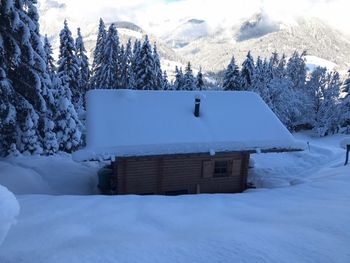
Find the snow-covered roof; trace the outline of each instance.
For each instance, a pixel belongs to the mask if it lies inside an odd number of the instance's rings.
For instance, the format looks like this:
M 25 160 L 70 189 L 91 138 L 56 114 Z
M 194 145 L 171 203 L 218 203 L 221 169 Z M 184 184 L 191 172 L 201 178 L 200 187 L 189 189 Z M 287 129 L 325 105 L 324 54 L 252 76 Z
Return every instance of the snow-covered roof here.
M 127 156 L 137 156 L 167 154 L 237 151 L 254 151 L 296 149 L 302 148 L 295 141 L 293 136 L 283 125 L 276 116 L 256 93 L 250 92 L 222 91 L 154 91 L 116 90 L 93 90 L 88 92 L 87 99 L 87 147 L 73 155 L 76 160 L 83 160 Z M 199 118 L 194 116 L 195 97 L 201 97 Z

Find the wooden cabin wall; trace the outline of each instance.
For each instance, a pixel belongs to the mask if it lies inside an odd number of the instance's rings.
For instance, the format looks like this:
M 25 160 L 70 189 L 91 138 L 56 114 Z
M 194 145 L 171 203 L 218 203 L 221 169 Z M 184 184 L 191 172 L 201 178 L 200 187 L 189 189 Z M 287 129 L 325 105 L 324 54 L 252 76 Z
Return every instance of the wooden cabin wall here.
M 185 190 L 190 194 L 201 193 L 233 193 L 245 191 L 246 187 L 249 159 L 249 153 L 228 153 L 223 154 L 217 154 L 214 156 L 200 154 L 139 157 L 130 157 L 118 158 L 114 165 L 115 175 L 118 183 L 118 194 L 170 194 Z M 226 177 L 211 177 L 207 171 L 216 161 L 229 161 L 229 171 L 230 175 Z

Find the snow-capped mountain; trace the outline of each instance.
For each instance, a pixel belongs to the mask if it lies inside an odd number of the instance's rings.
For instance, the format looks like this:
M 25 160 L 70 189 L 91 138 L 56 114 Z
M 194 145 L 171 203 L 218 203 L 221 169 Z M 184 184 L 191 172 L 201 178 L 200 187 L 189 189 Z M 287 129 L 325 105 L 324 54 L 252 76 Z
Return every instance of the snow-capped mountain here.
M 189 19 L 189 20 L 184 23 L 183 23 L 177 27 L 171 32 L 162 37 L 163 40 L 169 45 L 173 48 L 180 48 L 185 46 L 196 40 L 206 36 L 209 34 L 209 30 L 207 22 L 203 20 L 195 19 Z
M 271 53 L 275 51 L 289 55 L 295 50 L 301 51 L 306 50 L 308 55 L 318 57 L 338 65 L 337 70 L 344 70 L 349 67 L 350 47 L 350 38 L 317 19 L 300 19 L 292 24 L 287 24 L 270 21 L 265 18 L 258 15 L 255 20 L 250 20 L 244 21 L 239 25 L 235 25 L 228 29 L 218 29 L 216 32 L 195 40 L 177 50 L 177 52 L 197 66 L 202 66 L 205 70 L 216 72 L 225 68 L 233 54 L 240 64 L 251 49 L 253 56 L 269 57 Z
M 189 60 L 197 70 L 201 66 L 205 72 L 218 72 L 225 69 L 231 58 L 234 54 L 239 64 L 243 61 L 248 51 L 251 50 L 254 57 L 269 57 L 275 51 L 289 55 L 295 50 L 301 51 L 306 50 L 309 56 L 318 58 L 309 63 L 315 66 L 319 62 L 328 61 L 331 67 L 344 72 L 350 65 L 350 38 L 319 19 L 302 18 L 287 22 L 271 19 L 268 14 L 261 11 L 248 18 L 228 25 L 224 23 L 220 26 L 215 26 L 199 17 L 188 17 L 176 20 L 165 20 L 162 27 L 167 29 L 160 34 L 157 28 L 162 23 L 139 25 L 116 18 L 116 24 L 122 42 L 125 43 L 129 37 L 133 39 L 139 39 L 149 34 L 151 42 L 156 42 L 162 61 L 163 68 L 172 72 L 174 65 L 184 66 Z M 58 33 L 62 26 L 65 15 L 66 5 L 62 1 L 48 0 L 42 0 L 40 5 L 41 19 L 41 31 L 52 37 L 54 47 L 58 49 Z M 80 26 L 85 40 L 87 49 L 90 54 L 95 44 L 98 20 L 91 22 L 91 20 L 78 21 L 68 17 L 68 21 L 74 34 L 75 28 Z M 148 27 L 148 31 L 142 29 Z

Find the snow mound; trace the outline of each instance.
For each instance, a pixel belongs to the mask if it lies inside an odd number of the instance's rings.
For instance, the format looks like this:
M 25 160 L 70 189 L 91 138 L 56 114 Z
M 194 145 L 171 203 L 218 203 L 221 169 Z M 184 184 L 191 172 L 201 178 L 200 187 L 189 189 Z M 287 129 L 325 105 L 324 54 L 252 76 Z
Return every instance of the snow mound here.
M 69 194 L 80 195 L 87 195 L 96 193 L 97 177 L 97 172 L 102 164 L 91 162 L 82 164 L 74 162 L 69 154 L 58 154 L 54 156 L 25 156 L 13 157 L 6 159 L 0 160 L 0 184 L 6 186 L 9 190 L 15 194 L 36 194 L 65 195 Z
M 9 189 L 16 194 L 40 194 L 49 193 L 53 190 L 49 187 L 48 183 L 44 181 L 40 174 L 31 169 L 26 168 L 6 162 L 0 160 L 0 183 Z
M 350 138 L 348 137 L 346 138 L 344 138 L 344 139 L 340 141 L 340 147 L 344 149 L 347 149 L 347 145 L 350 145 Z
M 19 205 L 14 195 L 10 192 L 4 187 L 0 185 L 0 245 L 1 245 L 5 238 L 10 228 L 16 221 L 16 217 L 18 216 L 19 212 Z

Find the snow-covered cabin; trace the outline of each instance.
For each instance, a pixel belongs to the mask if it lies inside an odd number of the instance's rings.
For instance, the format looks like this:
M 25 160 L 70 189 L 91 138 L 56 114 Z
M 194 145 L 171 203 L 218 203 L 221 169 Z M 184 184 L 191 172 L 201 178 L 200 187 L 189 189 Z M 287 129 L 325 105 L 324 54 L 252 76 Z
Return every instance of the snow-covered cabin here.
M 91 90 L 87 96 L 87 147 L 73 155 L 77 161 L 90 160 L 111 159 L 113 166 L 113 181 L 118 194 L 173 194 L 196 193 L 225 193 L 240 192 L 246 189 L 250 153 L 292 151 L 300 149 L 293 137 L 276 116 L 256 93 L 250 92 L 208 91 L 146 91 L 124 90 Z

